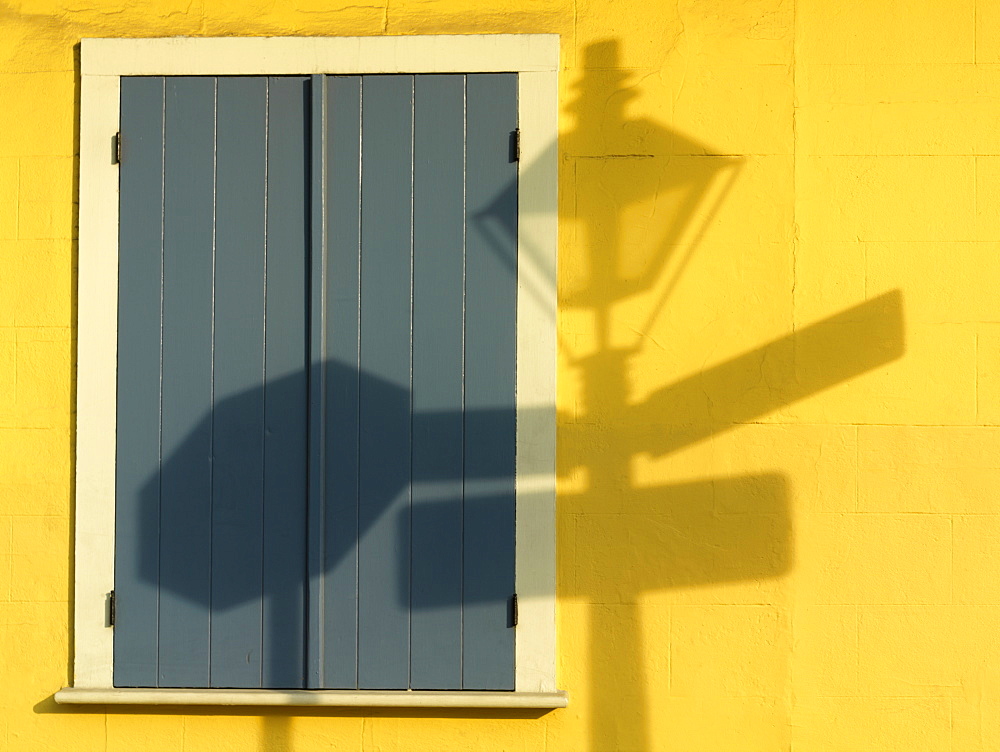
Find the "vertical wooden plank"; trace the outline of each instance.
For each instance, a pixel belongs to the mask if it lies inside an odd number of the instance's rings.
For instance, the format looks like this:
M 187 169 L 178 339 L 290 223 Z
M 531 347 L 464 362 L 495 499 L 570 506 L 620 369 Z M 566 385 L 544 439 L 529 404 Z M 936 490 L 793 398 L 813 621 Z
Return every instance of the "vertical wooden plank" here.
M 218 79 L 214 392 L 213 447 L 211 687 L 261 687 L 262 552 L 263 472 L 261 461 L 263 449 L 264 210 L 266 81 L 263 77 L 223 77 Z
M 328 327 L 326 333 L 326 407 L 324 428 L 326 436 L 324 550 L 325 590 L 322 635 L 324 643 L 323 685 L 330 688 L 357 688 L 358 605 L 359 339 L 360 251 L 361 77 L 327 77 L 327 256 L 326 299 Z
M 514 632 L 509 622 L 509 605 L 514 586 L 515 358 L 517 280 L 516 225 L 516 164 L 511 153 L 511 134 L 517 127 L 517 76 L 513 74 L 480 74 L 467 76 L 467 199 L 466 324 L 465 475 L 467 486 L 486 480 L 493 491 L 488 495 L 466 494 L 464 522 L 463 689 L 514 689 Z M 515 228 L 515 232 L 497 232 L 502 227 Z
M 309 403 L 308 412 L 309 434 L 308 457 L 308 523 L 307 564 L 308 574 L 306 627 L 306 687 L 322 688 L 325 644 L 322 635 L 322 620 L 326 593 L 324 580 L 325 538 L 325 475 L 323 464 L 325 458 L 326 344 L 326 164 L 327 160 L 326 139 L 326 75 L 312 75 L 310 81 L 310 141 L 308 154 L 310 191 L 309 308 Z
M 117 444 L 115 524 L 115 587 L 117 602 L 117 621 L 114 638 L 114 684 L 123 687 L 156 687 L 159 560 L 160 361 L 160 313 L 162 262 L 163 131 L 164 79 L 143 77 L 121 79 L 121 129 L 128 141 L 127 160 L 120 167 L 120 214 L 119 237 Z
M 461 75 L 416 75 L 414 85 L 413 293 L 413 445 L 411 671 L 412 689 L 461 689 L 462 596 L 463 345 L 465 200 L 464 196 L 465 78 Z
M 409 676 L 410 448 L 411 292 L 412 76 L 370 76 L 363 79 L 361 328 L 359 562 L 359 686 L 363 688 L 406 688 Z
M 308 77 L 273 77 L 268 80 L 265 336 L 264 526 L 263 559 L 265 604 L 263 620 L 263 686 L 271 688 L 304 687 L 304 621 L 306 565 L 307 337 L 308 298 L 306 289 L 309 195 L 306 146 L 309 142 Z
M 211 450 L 213 266 L 213 227 L 215 78 L 180 77 L 166 79 L 164 170 L 164 240 L 162 354 L 162 438 L 160 546 L 159 687 L 208 687 L 211 519 Z

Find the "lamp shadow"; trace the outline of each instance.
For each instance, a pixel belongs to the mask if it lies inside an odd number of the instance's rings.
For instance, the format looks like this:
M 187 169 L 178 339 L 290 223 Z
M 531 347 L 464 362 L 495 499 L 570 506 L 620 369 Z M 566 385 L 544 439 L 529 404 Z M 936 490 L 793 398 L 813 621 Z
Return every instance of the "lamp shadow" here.
M 587 749 L 596 750 L 651 750 L 658 706 L 651 694 L 669 685 L 668 635 L 654 635 L 643 621 L 642 603 L 667 591 L 739 582 L 758 588 L 767 604 L 765 584 L 794 567 L 794 530 L 789 480 L 779 473 L 713 477 L 651 487 L 637 480 L 636 460 L 657 461 L 892 362 L 904 354 L 903 304 L 896 290 L 651 391 L 641 365 L 647 335 L 669 308 L 670 298 L 743 168 L 743 158 L 723 154 L 649 119 L 627 117 L 630 74 L 619 69 L 618 42 L 611 40 L 587 47 L 576 99 L 567 108 L 576 125 L 559 139 L 575 167 L 576 201 L 563 203 L 562 219 L 576 222 L 575 273 L 566 275 L 559 302 L 578 319 L 586 312 L 591 329 L 586 355 L 575 354 L 569 342 L 563 349 L 578 399 L 573 415 L 560 416 L 558 471 L 573 491 L 559 495 L 560 531 L 570 531 L 570 550 L 562 549 L 558 596 L 576 602 L 589 650 L 585 669 L 572 668 L 573 676 L 587 676 Z M 626 216 L 641 221 L 641 241 Z M 622 329 L 635 333 L 631 343 L 623 342 Z M 621 325 L 638 317 L 640 329 Z
M 574 354 L 572 343 L 561 342 L 569 373 L 577 382 L 580 399 L 575 413 L 558 415 L 558 475 L 586 478 L 556 500 L 560 529 L 575 528 L 571 568 L 562 567 L 556 596 L 588 603 L 588 655 L 567 655 L 569 661 L 586 661 L 589 680 L 581 714 L 588 724 L 585 748 L 596 751 L 651 748 L 649 719 L 656 711 L 649 698 L 652 667 L 643 641 L 639 603 L 647 594 L 674 588 L 774 579 L 791 570 L 794 562 L 794 530 L 788 479 L 777 472 L 706 478 L 650 487 L 634 480 L 636 457 L 662 458 L 888 364 L 904 354 L 903 303 L 898 291 L 884 295 L 640 396 L 633 380 L 642 346 L 623 346 L 614 334 L 617 307 L 640 296 L 649 296 L 647 327 L 662 314 L 691 257 L 740 173 L 741 159 L 721 155 L 653 120 L 628 118 L 628 75 L 620 70 L 617 41 L 593 43 L 584 51 L 584 73 L 568 110 L 576 125 L 560 137 L 561 153 L 641 161 L 633 176 L 584 208 L 563 201 L 560 217 L 580 223 L 578 241 L 566 249 L 578 270 L 560 289 L 560 307 L 589 315 L 595 340 L 586 357 Z M 142 580 L 166 593 L 179 606 L 239 616 L 239 623 L 283 624 L 282 634 L 298 631 L 305 642 L 305 625 L 294 620 L 305 611 L 311 576 L 304 552 L 297 579 L 268 582 L 262 573 L 248 570 L 253 557 L 241 541 L 263 534 L 264 519 L 256 501 L 211 509 L 211 499 L 186 501 L 191 519 L 218 518 L 224 548 L 213 550 L 211 539 L 177 549 L 191 560 L 207 557 L 229 574 L 222 583 L 191 574 L 192 567 L 164 568 L 161 535 L 161 475 L 149 478 L 141 490 L 134 566 Z M 476 498 L 462 492 L 462 478 L 429 469 L 406 486 L 380 488 L 352 543 L 336 538 L 323 555 L 327 575 L 352 558 L 368 524 L 392 524 L 399 546 L 407 545 L 414 525 L 433 530 L 456 518 L 455 510 L 473 502 L 491 508 L 489 491 Z M 218 461 L 204 450 L 204 437 L 222 426 L 235 435 L 249 430 L 266 390 L 280 405 L 296 403 L 321 376 L 304 363 L 302 370 L 222 400 L 190 430 L 191 439 L 163 461 L 163 473 L 182 478 L 192 467 Z M 262 647 L 247 659 L 250 670 L 284 678 L 290 665 L 302 668 L 303 642 L 267 638 L 264 625 L 259 633 L 242 635 Z M 393 597 L 415 612 L 454 610 L 468 603 L 442 580 L 414 594 L 410 569 L 399 569 Z M 396 412 L 414 402 L 411 390 L 331 360 L 320 368 L 355 378 L 372 398 L 371 406 Z M 435 437 L 462 419 L 504 425 L 515 417 L 507 410 L 486 411 L 466 415 L 446 412 L 414 414 L 413 435 Z M 655 221 L 647 245 L 626 244 L 625 208 L 663 197 L 669 210 Z M 233 711 L 262 717 L 261 750 L 291 749 L 293 729 L 287 712 Z M 307 709 L 293 711 L 302 715 L 427 717 L 427 711 Z M 477 218 L 501 250 L 518 229 L 493 220 L 488 206 Z M 627 155 L 594 153 L 594 146 L 620 130 L 638 149 Z M 535 712 L 473 711 L 430 712 L 444 718 L 539 717 Z M 261 468 L 222 468 L 238 486 Z M 487 474 L 472 481 L 512 484 L 513 478 Z M 404 511 L 395 503 L 401 493 L 411 500 Z M 680 155 L 705 154 L 701 160 L 675 160 Z M 119 604 L 121 618 L 129 619 L 128 604 Z M 225 649 L 244 654 L 243 643 Z

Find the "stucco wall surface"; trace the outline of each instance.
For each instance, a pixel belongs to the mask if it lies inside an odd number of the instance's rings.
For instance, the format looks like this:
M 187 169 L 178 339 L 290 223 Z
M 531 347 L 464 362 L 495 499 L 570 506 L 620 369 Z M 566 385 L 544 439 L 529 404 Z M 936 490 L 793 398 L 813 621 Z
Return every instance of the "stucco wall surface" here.
M 1000 380 L 1000 5 L 969 0 L 683 0 L 668 3 L 634 0 L 391 0 L 385 5 L 306 0 L 6 0 L 0 11 L 0 750 L 142 751 L 319 750 L 773 751 L 996 750 L 1000 744 Z M 502 711 L 198 711 L 59 707 L 50 696 L 71 681 L 72 511 L 78 70 L 75 47 L 82 36 L 351 35 L 548 32 L 561 34 L 558 592 L 559 684 L 570 693 L 570 707 L 539 716 Z

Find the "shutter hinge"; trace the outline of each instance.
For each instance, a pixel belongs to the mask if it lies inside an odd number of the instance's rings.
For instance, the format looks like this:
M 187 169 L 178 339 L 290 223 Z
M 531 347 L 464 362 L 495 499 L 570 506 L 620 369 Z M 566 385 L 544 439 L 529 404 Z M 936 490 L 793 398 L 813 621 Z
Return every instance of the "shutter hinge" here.
M 108 616 L 107 621 L 109 627 L 114 627 L 115 623 L 116 609 L 116 604 L 115 591 L 111 590 L 108 594 L 107 598 L 108 610 Z
M 518 624 L 518 597 L 516 593 L 512 597 L 512 605 L 511 609 L 512 613 L 512 627 L 516 627 Z
M 511 132 L 511 162 L 520 162 L 521 150 L 520 129 L 518 128 Z
M 113 164 L 121 164 L 122 148 L 122 135 L 120 131 L 113 136 Z

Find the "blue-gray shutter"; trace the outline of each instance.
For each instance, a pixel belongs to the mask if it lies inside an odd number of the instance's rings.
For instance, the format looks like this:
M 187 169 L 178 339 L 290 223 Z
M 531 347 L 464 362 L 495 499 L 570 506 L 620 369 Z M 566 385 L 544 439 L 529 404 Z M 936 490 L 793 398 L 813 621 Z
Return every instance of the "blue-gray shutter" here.
M 464 141 L 465 81 L 463 76 L 419 76 L 415 82 L 413 280 L 413 409 L 416 416 L 413 427 L 413 508 L 411 517 L 412 563 L 411 685 L 417 688 L 454 689 L 462 688 L 462 654 L 454 647 L 462 644 L 462 589 L 464 437 L 463 412 L 464 407 L 465 253 L 466 222 L 464 213 L 453 210 L 465 200 L 465 156 Z
M 122 79 L 122 131 L 115 593 L 116 607 L 114 682 L 119 687 L 297 687 L 303 685 L 306 417 L 305 199 L 307 78 L 156 78 Z
M 115 662 L 115 686 L 513 689 L 514 637 L 509 611 L 514 582 L 514 486 L 516 255 L 516 170 L 510 146 L 516 123 L 516 75 L 135 78 L 122 81 L 122 112 Z

